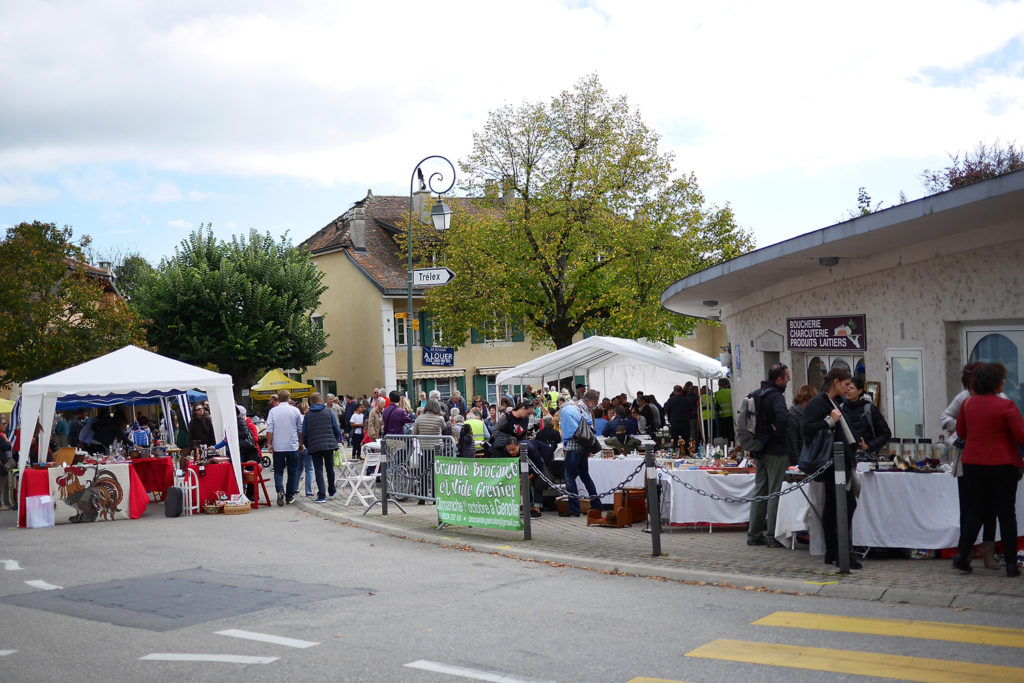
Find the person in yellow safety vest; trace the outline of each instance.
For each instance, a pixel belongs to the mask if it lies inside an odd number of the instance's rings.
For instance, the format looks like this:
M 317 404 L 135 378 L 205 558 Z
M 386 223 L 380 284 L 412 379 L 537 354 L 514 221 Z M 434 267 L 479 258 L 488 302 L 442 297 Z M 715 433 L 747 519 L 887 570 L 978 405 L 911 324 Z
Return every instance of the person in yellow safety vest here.
M 703 437 L 703 441 L 708 442 L 711 440 L 711 436 L 707 434 L 709 421 L 714 415 L 714 402 L 713 397 L 708 394 L 707 386 L 701 386 L 700 390 L 701 422 L 700 430 Z
M 474 407 L 470 411 L 469 417 L 465 420 L 464 427 L 469 427 L 473 434 L 474 443 L 478 451 L 482 450 L 486 441 L 490 436 L 490 432 L 486 424 L 483 422 L 479 408 Z
M 559 394 L 554 385 L 548 386 L 545 405 L 552 413 L 558 409 L 558 402 Z
M 730 443 L 735 442 L 735 436 L 732 410 L 731 391 L 730 381 L 726 378 L 719 381 L 719 389 L 715 392 L 714 397 L 717 415 L 717 435 L 725 439 Z

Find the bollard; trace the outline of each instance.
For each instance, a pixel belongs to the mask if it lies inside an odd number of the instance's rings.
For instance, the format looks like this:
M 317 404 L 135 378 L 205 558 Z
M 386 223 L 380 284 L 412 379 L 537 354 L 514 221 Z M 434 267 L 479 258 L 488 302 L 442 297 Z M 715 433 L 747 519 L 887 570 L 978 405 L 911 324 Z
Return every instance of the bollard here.
M 833 462 L 836 502 L 837 548 L 837 560 L 840 574 L 850 574 L 849 554 L 850 531 L 847 519 L 846 476 L 845 467 L 845 445 L 841 442 L 835 442 L 833 446 Z
M 521 511 L 524 536 L 525 541 L 532 540 L 531 519 L 530 511 L 531 507 L 529 477 L 529 463 L 526 455 L 521 452 L 519 457 L 520 477 Z
M 659 558 L 662 554 L 660 535 L 661 531 L 660 510 L 657 474 L 654 457 L 654 447 L 652 443 L 645 448 L 646 487 L 647 491 L 648 524 L 652 538 L 652 555 Z
M 388 512 L 388 499 L 389 495 L 387 485 L 387 468 L 388 462 L 386 456 L 382 454 L 378 468 L 381 482 L 382 495 L 381 496 L 381 510 L 382 516 L 387 516 Z

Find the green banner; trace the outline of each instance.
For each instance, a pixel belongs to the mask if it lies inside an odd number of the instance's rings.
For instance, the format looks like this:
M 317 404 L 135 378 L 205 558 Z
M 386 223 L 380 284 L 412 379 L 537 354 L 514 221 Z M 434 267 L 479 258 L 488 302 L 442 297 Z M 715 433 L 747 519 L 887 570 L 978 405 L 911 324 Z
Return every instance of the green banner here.
M 460 526 L 514 530 L 523 530 L 520 508 L 519 481 L 519 458 L 472 458 L 436 457 L 434 461 L 434 476 L 436 495 L 436 504 L 439 522 Z

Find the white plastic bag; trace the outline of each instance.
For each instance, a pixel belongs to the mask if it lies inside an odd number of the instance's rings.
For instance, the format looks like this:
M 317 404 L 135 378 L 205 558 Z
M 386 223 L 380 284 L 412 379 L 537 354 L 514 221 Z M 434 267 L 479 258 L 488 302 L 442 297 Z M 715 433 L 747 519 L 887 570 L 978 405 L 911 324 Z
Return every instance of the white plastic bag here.
M 53 527 L 55 523 L 54 519 L 55 509 L 53 498 L 48 495 L 43 496 L 29 496 L 25 498 L 26 514 L 26 528 L 38 528 Z

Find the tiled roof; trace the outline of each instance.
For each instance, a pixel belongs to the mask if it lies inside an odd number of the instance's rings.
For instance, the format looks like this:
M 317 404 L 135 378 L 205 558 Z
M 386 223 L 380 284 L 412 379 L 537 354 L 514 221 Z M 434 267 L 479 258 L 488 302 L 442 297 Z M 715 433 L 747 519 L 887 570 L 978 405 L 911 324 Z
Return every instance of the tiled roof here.
M 385 292 L 405 292 L 407 285 L 407 266 L 398 240 L 405 240 L 404 224 L 408 221 L 409 196 L 376 196 L 370 191 L 365 198 L 355 203 L 351 208 L 319 230 L 300 245 L 308 250 L 311 255 L 339 250 L 344 250 L 348 256 L 378 288 Z M 349 231 L 353 208 L 362 207 L 365 212 L 366 251 L 358 251 L 353 248 Z M 470 198 L 445 197 L 444 201 L 453 207 L 453 211 L 477 212 L 482 209 Z

